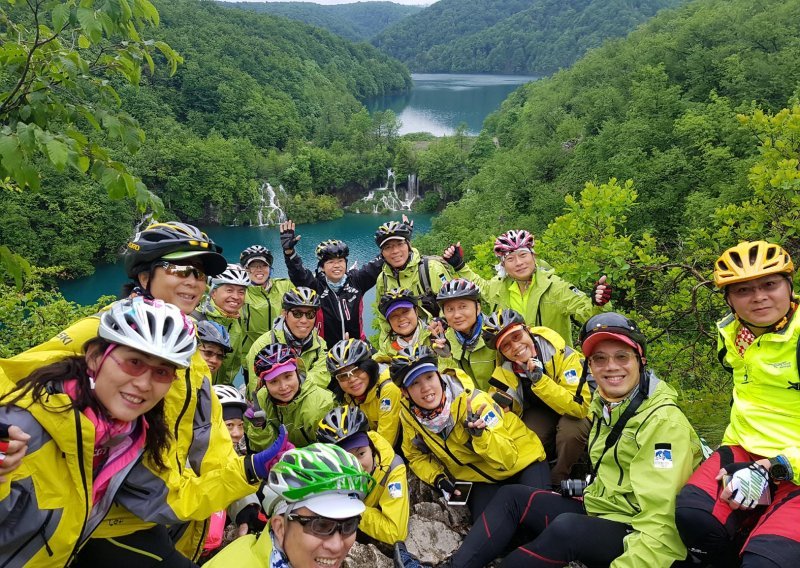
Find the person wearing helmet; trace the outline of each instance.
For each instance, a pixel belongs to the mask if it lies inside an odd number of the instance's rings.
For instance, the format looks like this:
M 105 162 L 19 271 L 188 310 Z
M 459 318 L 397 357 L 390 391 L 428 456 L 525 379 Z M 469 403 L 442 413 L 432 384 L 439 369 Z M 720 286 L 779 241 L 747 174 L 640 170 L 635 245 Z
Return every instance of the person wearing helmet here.
M 408 532 L 409 506 L 409 497 L 406 466 L 402 458 L 396 455 L 391 445 L 383 436 L 371 429 L 367 417 L 359 407 L 346 405 L 331 409 L 318 424 L 317 440 L 322 443 L 335 444 L 356 457 L 364 471 L 372 476 L 375 482 L 372 490 L 365 499 L 365 510 L 359 527 L 367 536 L 390 545 L 406 539 Z
M 217 372 L 220 368 L 225 360 L 226 355 L 232 351 L 230 343 L 230 338 L 227 329 L 217 322 L 206 320 L 201 320 L 197 322 L 197 332 L 199 344 L 199 351 L 201 355 L 206 362 L 213 377 L 216 377 Z
M 263 425 L 252 420 L 248 425 L 248 439 L 252 449 L 260 450 L 272 444 L 278 434 L 281 424 L 289 430 L 289 440 L 297 447 L 303 447 L 315 441 L 317 425 L 326 412 L 335 405 L 333 393 L 307 380 L 298 365 L 302 365 L 302 359 L 298 359 L 295 351 L 289 346 L 279 343 L 268 343 L 254 357 L 253 376 L 256 382 L 253 386 L 254 411 L 263 411 L 264 419 Z
M 418 298 L 409 290 L 396 288 L 387 291 L 380 299 L 378 305 L 378 310 L 388 324 L 389 332 L 380 335 L 378 352 L 375 356 L 375 360 L 381 363 L 390 363 L 392 358 L 403 348 L 415 344 L 426 344 L 430 338 L 426 320 L 427 312 L 421 309 Z
M 220 274 L 210 278 L 210 290 L 205 300 L 193 314 L 196 319 L 213 321 L 224 327 L 229 335 L 230 351 L 228 356 L 221 362 L 219 367 L 214 374 L 214 382 L 222 384 L 232 384 L 241 367 L 242 351 L 242 346 L 244 342 L 244 335 L 241 325 L 241 312 L 250 282 L 247 272 L 240 266 L 236 264 L 228 264 L 225 270 Z
M 590 422 L 586 419 L 591 396 L 588 385 L 583 385 L 581 404 L 574 399 L 582 372 L 584 361 L 578 352 L 566 345 L 562 337 L 548 328 L 527 326 L 519 313 L 509 308 L 492 313 L 484 322 L 482 335 L 486 345 L 497 352 L 497 364 L 492 375 L 490 392 L 496 392 L 495 400 L 503 407 L 512 410 L 538 435 L 546 450 L 551 466 L 551 479 L 554 486 L 559 486 L 561 481 L 568 478 L 573 466 L 585 451 Z
M 459 277 L 445 283 L 439 291 L 436 298 L 440 306 L 444 321 L 436 317 L 428 327 L 433 347 L 441 359 L 440 366 L 458 368 L 468 374 L 479 389 L 485 392 L 489 391 L 489 381 L 495 368 L 496 358 L 495 351 L 486 346 L 482 336 L 484 316 L 481 312 L 480 297 L 480 289 L 471 281 Z
M 171 434 L 167 455 L 169 464 L 179 464 L 185 474 L 153 468 L 147 460 L 134 467 L 126 483 L 137 486 L 138 490 L 117 493 L 117 501 L 90 540 L 78 552 L 73 566 L 95 566 L 99 557 L 113 557 L 117 568 L 141 568 L 155 563 L 154 559 L 171 557 L 176 547 L 189 561 L 199 557 L 206 518 L 236 499 L 253 492 L 257 476 L 251 473 L 250 463 L 237 456 L 233 449 L 223 420 L 221 407 L 212 392 L 210 372 L 200 353 L 196 351 L 187 370 L 178 372 L 181 380 L 173 382 L 165 399 L 165 411 Z M 205 288 L 206 275 L 218 275 L 227 266 L 220 247 L 195 227 L 177 222 L 153 223 L 135 235 L 128 245 L 123 259 L 126 271 L 132 282 L 128 287 L 134 296 L 149 297 L 173 303 L 187 316 L 196 308 Z M 8 359 L 0 359 L 0 373 L 13 382 L 18 382 L 40 367 L 80 352 L 81 346 L 98 333 L 101 312 L 75 323 L 45 343 Z M 164 525 L 166 517 L 176 524 L 188 520 L 196 521 L 178 532 L 180 536 L 174 545 Z M 205 494 L 203 499 L 197 499 L 197 487 Z M 143 494 L 140 488 L 146 488 L 151 494 Z
M 176 307 L 162 302 L 135 298 L 114 303 L 100 317 L 97 335 L 84 344 L 82 356 L 73 354 L 38 369 L 16 384 L 0 376 L 0 421 L 21 426 L 28 435 L 29 453 L 22 458 L 22 466 L 0 483 L 0 556 L 11 566 L 50 566 L 67 564 L 77 548 L 87 540 L 109 509 L 122 482 L 143 454 L 157 469 L 166 470 L 164 450 L 169 446 L 170 426 L 164 413 L 164 399 L 179 371 L 188 367 L 196 346 L 195 325 Z
M 793 292 L 794 265 L 790 256 L 780 245 L 763 241 L 740 243 L 726 250 L 715 263 L 713 275 L 715 285 L 722 290 L 731 313 L 718 322 L 718 359 L 733 376 L 733 395 L 729 422 L 719 448 L 692 476 L 678 497 L 676 520 L 683 541 L 699 562 L 722 566 L 783 567 L 795 566 L 800 553 L 800 532 L 797 521 L 800 510 L 800 392 L 797 356 L 800 337 L 800 319 L 797 315 L 798 298 Z
M 272 278 L 273 255 L 270 250 L 261 245 L 251 245 L 243 250 L 240 254 L 239 263 L 247 271 L 251 284 L 247 291 L 241 317 L 241 323 L 244 335 L 242 354 L 247 354 L 255 341 L 261 336 L 272 328 L 275 319 L 280 315 L 282 298 L 293 286 L 290 280 L 286 278 Z M 248 372 L 250 367 L 243 360 L 244 372 Z
M 505 551 L 515 533 L 535 538 L 504 557 L 503 566 L 532 568 L 568 565 L 572 562 L 618 568 L 668 568 L 685 557 L 686 551 L 678 535 L 673 514 L 676 493 L 702 458 L 701 443 L 694 430 L 676 403 L 677 393 L 665 383 L 658 380 L 647 366 L 645 338 L 634 322 L 617 313 L 610 312 L 591 317 L 581 330 L 580 341 L 597 384 L 597 390 L 591 404 L 593 420 L 589 449 L 592 472 L 588 486 L 575 479 L 558 493 L 513 486 L 503 487 L 470 531 L 461 547 L 445 566 L 449 568 L 482 567 Z
M 416 345 L 402 350 L 393 360 L 390 369 L 392 379 L 400 386 L 403 397 L 400 415 L 403 433 L 402 450 L 412 470 L 421 480 L 448 495 L 454 492 L 456 481 L 473 482 L 468 504 L 473 520 L 477 519 L 502 484 L 515 483 L 541 488 L 549 487 L 550 475 L 543 447 L 537 436 L 513 412 L 504 412 L 487 393 L 474 389 L 471 379 L 460 370 L 438 371 L 436 354 L 427 346 Z
M 385 262 L 376 284 L 376 299 L 378 300 L 389 290 L 394 288 L 407 289 L 420 298 L 421 306 L 433 315 L 439 315 L 435 297 L 444 282 L 452 278 L 450 267 L 439 257 L 422 256 L 417 249 L 411 246 L 411 237 L 414 225 L 404 216 L 402 221 L 391 221 L 383 224 L 375 231 L 375 241 Z M 382 335 L 390 333 L 388 323 L 380 321 Z
M 258 537 L 249 535 L 236 540 L 205 565 L 209 568 L 227 568 L 233 566 L 252 568 L 310 568 L 321 566 L 340 568 L 354 542 L 361 517 L 365 510 L 363 501 L 372 489 L 374 482 L 369 474 L 365 473 L 354 456 L 334 445 L 316 443 L 304 448 L 289 450 L 273 467 L 266 485 L 274 498 L 270 504 L 269 528 Z
M 281 313 L 270 330 L 262 335 L 251 347 L 246 358 L 247 370 L 251 371 L 257 355 L 266 345 L 277 343 L 288 345 L 297 353 L 302 362 L 306 382 L 325 388 L 329 386 L 331 380 L 326 368 L 325 358 L 327 351 L 324 341 L 320 338 L 315 328 L 315 323 L 320 307 L 319 295 L 312 289 L 304 287 L 288 290 L 283 296 Z M 252 395 L 258 382 L 258 377 L 251 375 L 248 381 L 248 392 Z
M 483 302 L 489 306 L 491 312 L 504 308 L 513 309 L 523 315 L 528 325 L 553 329 L 561 335 L 569 347 L 573 346 L 572 319 L 582 323 L 592 316 L 610 308 L 609 302 L 611 297 L 612 289 L 605 275 L 599 278 L 590 296 L 558 277 L 549 265 L 537 260 L 534 250 L 534 236 L 526 230 L 510 230 L 497 237 L 494 244 L 494 252 L 499 261 L 497 276 L 490 280 L 483 279 L 466 265 L 460 243 L 448 247 L 442 255 L 459 275 L 476 283 L 481 289 Z
M 354 338 L 338 342 L 327 354 L 327 369 L 336 382 L 342 394 L 339 398 L 347 404 L 361 409 L 369 422 L 369 428 L 376 431 L 393 446 L 397 443 L 400 429 L 399 418 L 401 394 L 398 387 L 393 383 L 388 375 L 380 376 L 379 364 L 371 357 L 371 350 L 366 342 Z
M 384 263 L 383 258 L 379 255 L 363 267 L 347 269 L 347 260 L 350 248 L 342 240 L 325 240 L 316 246 L 317 269 L 315 274 L 305 267 L 296 249 L 296 244 L 301 238 L 295 231 L 295 223 L 290 220 L 280 224 L 282 248 L 290 279 L 295 286 L 304 286 L 315 290 L 319 295 L 321 305 L 318 328 L 328 348 L 344 338 L 366 339 L 363 327 L 363 295 L 374 286 Z

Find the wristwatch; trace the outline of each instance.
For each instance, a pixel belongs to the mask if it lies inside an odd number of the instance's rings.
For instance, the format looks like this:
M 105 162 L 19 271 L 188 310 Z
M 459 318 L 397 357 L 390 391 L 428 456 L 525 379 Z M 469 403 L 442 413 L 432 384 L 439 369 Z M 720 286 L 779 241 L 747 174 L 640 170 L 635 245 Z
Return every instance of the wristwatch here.
M 771 465 L 770 472 L 770 478 L 775 481 L 785 481 L 790 480 L 794 477 L 792 468 L 786 457 L 782 455 L 777 456 L 769 459 Z

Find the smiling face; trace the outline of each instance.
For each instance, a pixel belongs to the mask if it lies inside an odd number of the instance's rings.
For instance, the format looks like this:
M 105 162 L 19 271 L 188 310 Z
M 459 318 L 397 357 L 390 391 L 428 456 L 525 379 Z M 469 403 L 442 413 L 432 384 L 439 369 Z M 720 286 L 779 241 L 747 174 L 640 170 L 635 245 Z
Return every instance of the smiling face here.
M 745 321 L 760 327 L 770 327 L 782 319 L 790 309 L 792 289 L 788 279 L 781 275 L 769 275 L 750 281 L 732 284 L 726 288 L 726 298 L 733 311 Z
M 453 299 L 443 303 L 442 312 L 448 325 L 458 332 L 464 333 L 468 333 L 472 330 L 476 323 L 478 314 L 480 311 L 479 304 L 473 300 L 463 299 Z
M 615 340 L 603 340 L 596 344 L 589 359 L 589 365 L 601 397 L 608 402 L 615 402 L 625 399 L 632 390 L 638 385 L 640 376 L 639 361 L 633 348 L 623 342 Z
M 398 269 L 402 268 L 408 261 L 410 254 L 410 244 L 405 240 L 393 239 L 384 243 L 384 244 L 381 248 L 381 254 L 386 262 L 393 268 Z
M 347 450 L 350 454 L 356 457 L 363 470 L 371 475 L 375 468 L 374 457 L 373 452 L 370 446 L 364 446 Z
M 246 270 L 253 285 L 260 286 L 264 285 L 270 277 L 270 266 L 264 262 L 259 260 L 255 260 L 247 264 Z
M 337 258 L 324 261 L 322 266 L 322 270 L 328 280 L 335 283 L 339 282 L 346 273 L 346 259 L 342 258 Z
M 214 288 L 211 294 L 212 301 L 221 311 L 227 314 L 231 314 L 237 317 L 241 308 L 244 303 L 247 287 L 229 284 L 224 284 Z
M 443 390 L 441 380 L 437 371 L 429 371 L 416 378 L 412 384 L 407 387 L 406 391 L 407 395 L 414 404 L 425 410 L 432 410 L 438 407 L 442 399 Z
M 313 330 L 315 323 L 316 312 L 315 308 L 304 307 L 300 308 L 294 308 L 282 311 L 287 327 L 294 337 L 300 340 L 304 339 L 310 335 Z
M 355 541 L 357 532 L 345 538 L 338 530 L 328 537 L 321 537 L 304 532 L 302 525 L 297 521 L 289 521 L 282 515 L 274 515 L 270 521 L 271 526 L 277 540 L 285 553 L 292 568 L 340 568 Z M 311 510 L 305 507 L 300 507 L 291 513 L 302 516 L 316 516 Z
M 417 313 L 415 308 L 410 307 L 408 308 L 398 308 L 392 311 L 388 317 L 388 321 L 393 332 L 399 336 L 404 338 L 413 335 L 417 327 L 418 321 Z
M 176 367 L 156 357 L 142 353 L 127 346 L 119 345 L 113 349 L 101 364 L 102 354 L 97 348 L 90 349 L 86 356 L 88 367 L 96 374 L 94 394 L 112 418 L 126 422 L 133 421 L 150 410 L 165 397 L 172 383 L 171 378 L 175 376 Z M 137 376 L 123 370 L 123 366 L 141 367 L 142 363 L 150 367 Z M 155 380 L 154 375 L 160 376 L 162 380 Z
M 295 397 L 299 391 L 300 387 L 299 379 L 295 370 L 285 372 L 266 382 L 266 387 L 269 394 L 272 398 L 280 402 L 285 403 L 291 402 Z
M 221 366 L 225 357 L 225 353 L 221 346 L 213 343 L 202 343 L 199 348 L 200 354 L 207 364 L 211 373 L 215 373 Z
M 141 272 L 138 277 L 142 287 L 148 288 L 153 297 L 176 306 L 186 315 L 194 311 L 199 304 L 205 291 L 206 283 L 205 279 L 199 279 L 194 275 L 189 275 L 185 277 L 167 273 L 165 268 L 158 266 L 152 273 L 152 279 L 149 272 Z M 199 260 L 193 259 L 180 260 L 181 265 L 190 265 L 202 270 L 203 266 Z
M 502 260 L 502 264 L 507 274 L 514 280 L 530 280 L 535 268 L 535 256 L 531 251 L 521 249 L 506 255 Z
M 366 371 L 359 369 L 354 366 L 350 366 L 341 370 L 336 374 L 336 378 L 340 386 L 345 393 L 354 397 L 360 397 L 365 394 L 369 386 L 369 376 Z
M 517 329 L 509 332 L 503 336 L 499 348 L 502 355 L 509 360 L 518 363 L 526 363 L 536 355 L 536 349 L 532 337 L 521 324 Z

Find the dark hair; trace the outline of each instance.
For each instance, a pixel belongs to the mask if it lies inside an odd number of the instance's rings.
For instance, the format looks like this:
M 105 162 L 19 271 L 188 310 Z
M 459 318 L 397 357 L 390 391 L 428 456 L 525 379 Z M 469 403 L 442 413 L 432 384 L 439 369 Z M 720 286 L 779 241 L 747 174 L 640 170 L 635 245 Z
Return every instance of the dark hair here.
M 2 404 L 16 404 L 29 393 L 34 402 L 41 404 L 54 393 L 52 382 L 77 377 L 77 387 L 76 398 L 69 404 L 58 407 L 48 404 L 47 409 L 52 412 L 67 412 L 74 409 L 80 411 L 88 407 L 98 414 L 106 412 L 88 386 L 88 366 L 84 355 L 70 356 L 36 370 L 18 384 L 17 388 L 3 397 L 8 400 L 0 400 Z M 144 414 L 148 424 L 144 452 L 158 471 L 165 470 L 164 452 L 169 448 L 171 436 L 164 412 L 164 400 L 162 399 L 154 407 Z M 101 353 L 105 352 L 110 343 L 98 336 L 84 343 L 83 352 L 87 353 L 90 349 L 96 349 Z
M 367 390 L 373 389 L 378 380 L 380 371 L 378 363 L 371 358 L 370 358 L 363 361 L 358 364 L 358 368 L 368 374 L 369 380 Z

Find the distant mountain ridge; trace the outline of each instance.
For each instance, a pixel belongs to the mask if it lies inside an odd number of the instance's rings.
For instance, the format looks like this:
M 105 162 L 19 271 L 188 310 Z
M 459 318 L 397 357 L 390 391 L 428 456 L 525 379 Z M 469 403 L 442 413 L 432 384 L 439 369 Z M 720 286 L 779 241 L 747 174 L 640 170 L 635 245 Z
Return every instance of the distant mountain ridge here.
M 570 65 L 590 49 L 600 46 L 606 38 L 623 36 L 664 8 L 676 7 L 685 0 L 441 0 L 429 7 L 390 26 L 371 41 L 376 47 L 407 64 L 415 72 L 456 72 L 546 74 Z
M 408 6 L 386 1 L 369 1 L 335 5 L 322 5 L 309 2 L 219 2 L 224 6 L 281 16 L 322 28 L 351 41 L 369 41 L 383 30 L 405 18 L 421 11 L 423 6 Z

